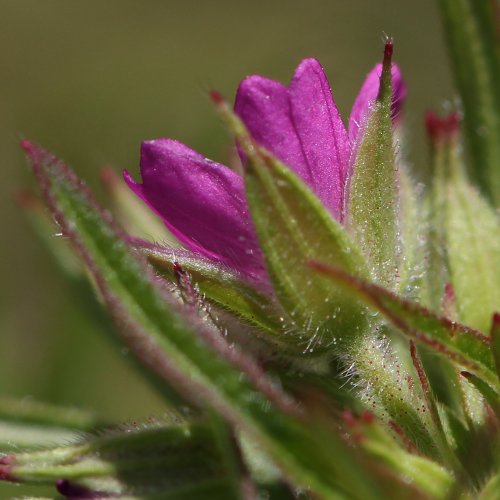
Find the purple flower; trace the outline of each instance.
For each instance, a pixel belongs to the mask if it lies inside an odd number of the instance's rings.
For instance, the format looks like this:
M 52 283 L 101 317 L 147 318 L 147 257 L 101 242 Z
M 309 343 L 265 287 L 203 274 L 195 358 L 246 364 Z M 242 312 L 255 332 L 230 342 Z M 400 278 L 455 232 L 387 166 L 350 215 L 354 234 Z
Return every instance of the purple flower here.
M 368 75 L 355 101 L 346 130 L 333 98 L 327 78 L 319 62 L 314 59 L 305 59 L 300 63 L 288 87 L 278 82 L 257 75 L 251 76 L 242 81 L 236 95 L 235 110 L 246 125 L 254 140 L 266 148 L 298 174 L 339 222 L 344 220 L 346 191 L 356 149 L 372 105 L 379 91 L 381 64 L 377 65 Z M 126 171 L 124 177 L 129 186 L 164 222 L 168 229 L 190 250 L 231 267 L 252 278 L 261 279 L 266 277 L 263 258 L 246 202 L 242 177 L 225 166 L 207 159 L 183 144 L 171 139 L 158 139 L 144 142 L 141 148 L 141 168 L 142 184 L 136 183 Z M 406 91 L 399 69 L 393 64 L 393 116 L 398 116 Z

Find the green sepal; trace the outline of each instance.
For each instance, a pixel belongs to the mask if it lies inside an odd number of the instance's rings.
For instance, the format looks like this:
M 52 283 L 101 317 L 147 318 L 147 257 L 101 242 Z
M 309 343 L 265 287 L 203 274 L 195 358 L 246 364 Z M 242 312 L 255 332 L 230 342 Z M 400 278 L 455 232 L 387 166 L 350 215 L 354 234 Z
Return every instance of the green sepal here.
M 464 377 L 479 391 L 500 419 L 500 394 L 492 389 L 491 387 L 480 378 L 475 375 L 470 373 L 466 371 L 461 372 L 461 374 Z
M 173 247 L 181 248 L 182 246 L 175 237 L 166 227 L 158 216 L 157 216 L 140 200 L 135 195 L 111 167 L 106 167 L 101 170 L 101 180 L 109 196 L 114 214 L 117 220 L 125 229 L 130 234 L 138 238 L 145 238 L 155 241 L 160 241 Z
M 277 297 L 291 321 L 281 325 L 281 333 L 290 342 L 294 342 L 303 353 L 321 353 L 329 349 L 338 349 L 340 344 L 349 343 L 366 333 L 367 322 L 363 309 L 355 300 L 347 299 L 331 287 L 329 283 L 320 276 L 314 275 L 306 265 L 308 260 L 317 259 L 334 264 L 354 274 L 368 276 L 367 264 L 360 250 L 351 239 L 342 225 L 331 216 L 319 200 L 294 172 L 263 148 L 254 143 L 244 125 L 224 101 L 219 98 L 216 103 L 222 116 L 247 156 L 247 163 L 244 174 L 246 194 L 251 214 L 265 259 L 267 270 Z
M 423 203 L 421 199 L 421 195 L 415 186 L 415 182 L 405 165 L 400 165 L 398 169 L 398 180 L 400 204 L 399 205 L 399 221 L 401 236 L 401 257 L 399 275 L 397 279 L 397 288 L 403 296 L 414 297 L 420 293 L 420 287 L 422 279 L 422 261 L 424 260 L 425 250 L 422 240 L 423 214 Z
M 446 258 L 446 233 L 445 229 L 446 209 L 446 194 L 449 171 L 449 147 L 445 146 L 450 136 L 445 136 L 441 133 L 441 129 L 446 130 L 455 123 L 456 115 L 453 114 L 443 119 L 438 118 L 432 113 L 427 113 L 426 118 L 426 123 L 430 140 L 430 144 L 432 171 L 431 184 L 425 198 L 424 207 L 424 219 L 426 231 L 425 242 L 424 276 L 422 280 L 422 288 L 421 297 L 423 304 L 435 310 L 441 310 L 442 302 L 446 284 L 449 280 L 448 264 Z
M 500 220 L 491 206 L 484 200 L 476 189 L 467 183 L 465 176 L 458 172 L 451 175 L 447 192 L 446 223 L 446 231 L 447 251 L 451 281 L 455 291 L 458 316 L 462 322 L 484 332 L 488 331 L 491 316 L 500 306 Z
M 189 274 L 191 280 L 205 300 L 235 315 L 244 322 L 264 331 L 267 339 L 272 339 L 286 348 L 285 339 L 280 335 L 284 319 L 284 312 L 273 297 L 271 291 L 264 288 L 261 283 L 252 283 L 232 269 L 204 258 L 189 251 L 137 241 L 133 244 L 142 252 L 160 275 L 175 283 L 177 281 L 176 274 L 176 269 L 180 268 Z
M 392 289 L 396 287 L 396 279 L 399 267 L 398 204 L 397 172 L 393 146 L 393 127 L 391 118 L 392 96 L 391 67 L 392 43 L 388 42 L 385 49 L 384 60 L 379 93 L 373 105 L 356 152 L 355 160 L 349 185 L 347 204 L 347 225 L 370 263 L 372 279 Z
M 388 432 L 388 428 L 380 423 L 371 413 L 365 411 L 358 417 L 353 416 L 350 412 L 344 412 L 344 417 L 346 430 L 358 444 L 367 454 L 369 458 L 398 478 L 400 482 L 404 482 L 407 477 L 412 477 L 411 488 L 415 490 L 411 494 L 408 488 L 403 488 L 398 493 L 398 483 L 392 478 L 387 483 L 388 493 L 394 498 L 405 495 L 416 498 L 420 495 L 426 495 L 434 499 L 448 499 L 450 494 L 453 490 L 455 483 L 453 475 L 442 466 L 418 454 L 415 446 L 395 423 L 391 422 L 395 436 Z
M 434 173 L 430 199 L 432 218 L 429 222 L 430 232 L 429 236 L 428 275 L 429 290 L 433 292 L 430 296 L 429 305 L 435 309 L 440 307 L 444 289 L 444 281 L 450 281 L 454 290 L 456 312 L 459 321 L 487 333 L 491 316 L 500 303 L 500 220 L 496 212 L 472 185 L 468 182 L 462 157 L 459 139 L 459 128 L 458 117 L 455 113 L 445 118 L 438 118 L 430 113 L 426 119 L 433 150 Z
M 467 138 L 470 146 L 472 170 L 486 192 L 488 192 L 496 205 L 500 205 L 500 121 L 500 59 L 498 39 L 498 6 L 496 0 L 439 0 L 442 16 L 451 54 L 456 81 L 463 103 Z
M 493 358 L 491 354 L 489 338 L 480 332 L 440 316 L 414 302 L 406 300 L 398 296 L 378 285 L 348 274 L 343 270 L 327 266 L 321 263 L 311 263 L 311 265 L 322 274 L 329 277 L 335 284 L 356 297 L 371 308 L 380 313 L 404 335 L 432 349 L 435 353 L 452 361 L 457 367 L 469 370 L 481 378 L 499 393 L 500 385 L 494 371 Z
M 322 259 L 358 275 L 367 276 L 367 268 L 362 256 L 341 225 L 331 217 L 321 203 L 292 171 L 262 150 L 250 158 L 245 174 L 245 182 L 248 202 L 274 289 L 282 305 L 292 319 L 292 324 L 282 326 L 283 335 L 292 336 L 304 352 L 320 352 L 333 346 L 348 342 L 365 333 L 366 323 L 364 311 L 355 300 L 347 299 L 330 286 L 322 277 L 314 275 L 306 265 L 309 259 Z

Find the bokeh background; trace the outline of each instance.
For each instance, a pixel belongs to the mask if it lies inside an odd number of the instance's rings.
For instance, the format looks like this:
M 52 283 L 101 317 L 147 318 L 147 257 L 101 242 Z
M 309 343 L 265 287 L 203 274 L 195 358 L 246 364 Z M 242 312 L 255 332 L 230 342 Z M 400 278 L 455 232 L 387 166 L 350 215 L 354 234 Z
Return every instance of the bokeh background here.
M 395 37 L 395 57 L 403 70 L 410 90 L 405 113 L 409 132 L 406 155 L 417 175 L 426 170 L 426 150 L 421 116 L 426 109 L 439 108 L 454 95 L 435 0 L 362 0 L 254 1 L 94 0 L 0 0 L 0 225 L 0 396 L 30 397 L 55 403 L 81 406 L 115 419 L 136 418 L 161 411 L 160 400 L 128 365 L 127 353 L 113 345 L 95 322 L 89 321 L 45 247 L 39 241 L 14 201 L 17 191 L 34 185 L 17 141 L 26 136 L 55 152 L 75 168 L 102 197 L 97 174 L 104 163 L 137 172 L 139 145 L 142 140 L 161 136 L 178 138 L 218 161 L 224 161 L 230 140 L 214 113 L 205 93 L 215 87 L 231 100 L 240 79 L 250 73 L 261 73 L 287 83 L 301 57 L 319 57 L 327 72 L 338 104 L 345 117 L 367 72 L 381 58 L 383 33 Z

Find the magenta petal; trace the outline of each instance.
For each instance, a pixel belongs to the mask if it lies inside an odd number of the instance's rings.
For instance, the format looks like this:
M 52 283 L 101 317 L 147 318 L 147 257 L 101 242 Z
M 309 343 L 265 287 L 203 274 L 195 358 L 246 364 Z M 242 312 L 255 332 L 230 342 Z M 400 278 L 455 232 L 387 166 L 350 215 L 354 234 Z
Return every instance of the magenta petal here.
M 303 151 L 311 185 L 318 196 L 337 219 L 341 219 L 341 211 L 345 177 L 350 148 L 345 127 L 339 112 L 334 102 L 329 84 L 323 69 L 319 62 L 315 59 L 304 59 L 297 68 L 289 88 L 290 100 L 294 127 L 296 131 Z
M 160 216 L 170 231 L 189 249 L 210 258 L 228 265 L 251 277 L 262 278 L 265 274 L 262 257 L 253 226 L 251 222 L 244 194 L 243 178 L 225 166 L 209 160 L 183 144 L 171 139 L 158 139 L 142 143 L 141 151 L 141 167 L 142 185 L 134 182 L 126 172 L 125 179 L 130 188 Z
M 244 122 L 254 139 L 274 154 L 304 178 L 305 174 L 302 170 L 303 156 L 299 143 L 296 139 L 296 134 L 291 121 L 288 88 L 276 81 L 257 75 L 252 75 L 241 82 L 237 91 L 235 102 L 235 111 Z
M 352 108 L 349 120 L 348 134 L 351 144 L 355 145 L 357 140 L 359 131 L 364 127 L 370 108 L 375 100 L 379 91 L 382 68 L 382 64 L 379 63 L 369 72 L 364 82 Z M 393 89 L 392 102 L 392 114 L 393 120 L 396 120 L 402 109 L 406 95 L 406 85 L 402 77 L 401 71 L 397 65 L 393 63 L 391 68 L 392 72 L 392 85 Z
M 245 123 L 255 140 L 265 147 L 296 172 L 313 190 L 335 217 L 341 219 L 342 196 L 349 146 L 345 129 L 333 100 L 327 79 L 319 62 L 313 59 L 306 59 L 299 65 L 289 88 L 279 83 L 260 76 L 251 76 L 241 82 L 236 97 L 235 110 Z

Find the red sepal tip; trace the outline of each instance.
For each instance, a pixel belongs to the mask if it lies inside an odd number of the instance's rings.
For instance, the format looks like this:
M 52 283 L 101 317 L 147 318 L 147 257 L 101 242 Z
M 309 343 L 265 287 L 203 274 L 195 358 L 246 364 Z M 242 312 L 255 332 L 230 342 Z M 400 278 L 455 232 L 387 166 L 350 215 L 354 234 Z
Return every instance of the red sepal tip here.
M 22 139 L 19 144 L 20 144 L 20 146 L 25 152 L 29 153 L 32 151 L 33 147 L 33 143 L 27 139 Z
M 447 116 L 441 118 L 431 111 L 428 111 L 425 115 L 425 124 L 429 138 L 434 142 L 438 140 L 447 139 L 454 136 L 459 131 L 460 115 L 456 112 L 451 113 Z
M 219 105 L 223 103 L 224 101 L 224 99 L 221 93 L 215 90 L 213 90 L 209 92 L 209 96 L 213 103 L 217 105 Z
M 393 40 L 390 36 L 385 43 L 384 50 L 384 58 L 383 62 L 385 66 L 391 63 L 393 54 L 394 47 Z

